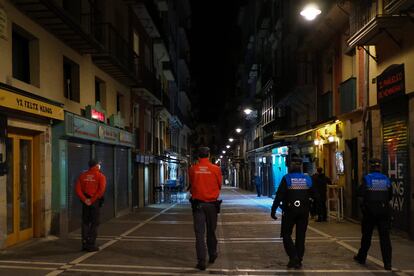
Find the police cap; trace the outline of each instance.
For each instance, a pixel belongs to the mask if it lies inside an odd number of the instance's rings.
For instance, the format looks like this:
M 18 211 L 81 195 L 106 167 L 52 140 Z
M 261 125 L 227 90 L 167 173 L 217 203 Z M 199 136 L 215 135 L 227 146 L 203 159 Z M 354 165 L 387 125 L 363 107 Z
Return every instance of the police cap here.
M 291 164 L 294 165 L 301 165 L 302 163 L 302 158 L 301 158 L 297 155 L 292 155 L 291 158 Z
M 371 158 L 369 162 L 370 166 L 377 167 L 382 165 L 380 164 L 382 164 L 380 159 L 375 158 Z

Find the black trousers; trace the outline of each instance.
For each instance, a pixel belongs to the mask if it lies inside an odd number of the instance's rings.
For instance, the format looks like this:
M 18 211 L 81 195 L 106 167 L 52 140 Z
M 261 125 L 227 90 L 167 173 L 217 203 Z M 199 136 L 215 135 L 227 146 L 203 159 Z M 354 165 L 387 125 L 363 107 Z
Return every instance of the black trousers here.
M 81 230 L 82 234 L 82 246 L 85 248 L 90 248 L 95 247 L 96 240 L 97 236 L 97 229 L 99 225 L 100 219 L 100 208 L 97 200 L 95 203 L 89 206 L 83 203 L 82 204 L 82 226 Z
M 290 260 L 302 260 L 304 255 L 305 249 L 305 244 L 306 232 L 308 224 L 308 216 L 309 210 L 303 210 L 293 211 L 289 210 L 283 213 L 282 219 L 281 232 L 281 237 L 283 238 L 283 242 L 284 248 Z M 291 236 L 295 225 L 296 225 L 296 238 L 294 243 Z
M 322 198 L 322 196 L 320 199 L 316 201 L 317 207 L 317 211 L 318 219 L 321 220 L 325 221 L 327 218 L 327 213 L 326 198 Z
M 213 256 L 217 254 L 217 240 L 215 232 L 217 225 L 217 209 L 215 204 L 209 203 L 200 203 L 193 210 L 194 230 L 196 238 L 196 249 L 198 262 L 204 263 L 206 259 L 206 252 L 205 233 L 207 228 L 207 236 L 206 234 L 208 252 L 209 256 Z
M 364 214 L 361 225 L 362 235 L 361 242 L 361 246 L 358 253 L 358 258 L 362 260 L 366 260 L 369 248 L 370 248 L 373 231 L 374 227 L 377 226 L 379 234 L 381 251 L 384 264 L 391 264 L 392 258 L 392 249 L 390 237 L 390 228 L 391 224 L 390 221 L 389 210 L 387 210 L 385 214 L 384 212 L 378 213 L 368 212 Z
M 256 188 L 257 196 L 260 197 L 261 195 L 261 185 L 259 184 L 254 185 L 256 186 Z

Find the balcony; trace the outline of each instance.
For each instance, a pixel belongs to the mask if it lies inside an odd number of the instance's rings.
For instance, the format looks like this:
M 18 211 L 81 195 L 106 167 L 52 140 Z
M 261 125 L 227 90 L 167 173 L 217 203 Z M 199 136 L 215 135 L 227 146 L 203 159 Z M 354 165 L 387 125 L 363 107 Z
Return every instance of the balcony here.
M 103 70 L 121 82 L 131 86 L 136 86 L 139 81 L 139 59 L 128 43 L 110 23 L 103 23 L 96 26 L 96 29 L 94 34 L 95 38 L 100 44 L 103 50 L 92 55 L 92 58 L 95 64 Z
M 396 14 L 377 14 L 377 6 L 369 4 L 370 5 L 360 3 L 353 8 L 352 16 L 350 18 L 350 36 L 347 42 L 350 48 L 357 46 L 376 45 L 383 39 L 384 35 L 386 35 L 399 45 L 399 43 L 392 34 L 394 29 L 400 29 L 408 19 L 408 15 Z
M 325 121 L 329 119 L 333 116 L 333 110 L 332 95 L 332 91 L 328 91 L 318 97 L 318 110 L 317 108 L 318 114 L 318 121 Z
M 351 112 L 356 109 L 356 78 L 349 78 L 349 79 L 343 82 L 339 85 L 340 103 L 340 110 L 341 114 L 343 114 Z
M 101 46 L 93 37 L 94 27 L 97 21 L 99 21 L 100 15 L 92 1 L 67 2 L 64 6 L 61 1 L 51 0 L 12 0 L 11 2 L 20 10 L 29 16 L 29 17 L 42 26 L 72 48 L 82 54 L 94 53 L 100 50 Z

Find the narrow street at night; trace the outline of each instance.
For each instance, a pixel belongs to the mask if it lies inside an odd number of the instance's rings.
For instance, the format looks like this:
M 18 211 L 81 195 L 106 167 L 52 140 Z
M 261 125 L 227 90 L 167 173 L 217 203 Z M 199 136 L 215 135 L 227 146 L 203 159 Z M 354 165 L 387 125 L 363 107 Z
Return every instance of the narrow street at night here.
M 374 233 L 372 248 L 366 265 L 362 266 L 354 262 L 352 258 L 359 245 L 360 234 L 359 225 L 346 221 L 338 222 L 333 218 L 328 222 L 319 223 L 311 222 L 307 232 L 306 250 L 302 270 L 286 270 L 287 259 L 280 236 L 280 220 L 273 221 L 268 213 L 272 202 L 269 198 L 259 197 L 234 188 L 224 188 L 222 193 L 223 205 L 217 229 L 219 243 L 218 258 L 214 264 L 208 266 L 206 271 L 200 273 L 195 267 L 195 241 L 193 232 L 191 211 L 188 201 L 172 204 L 152 205 L 138 211 L 109 221 L 101 225 L 98 241 L 101 251 L 86 253 L 80 251 L 80 236 L 78 232 L 71 233 L 67 239 L 45 239 L 33 240 L 12 249 L 2 250 L 0 260 L 0 275 L 188 275 L 285 275 L 289 274 L 312 275 L 387 275 L 382 266 L 378 240 Z M 392 239 L 395 250 L 393 268 L 394 275 L 414 275 L 414 263 L 412 259 L 414 243 L 394 233 Z
M 5 0 L 0 0 L 0 275 L 291 275 L 414 275 L 414 0 Z

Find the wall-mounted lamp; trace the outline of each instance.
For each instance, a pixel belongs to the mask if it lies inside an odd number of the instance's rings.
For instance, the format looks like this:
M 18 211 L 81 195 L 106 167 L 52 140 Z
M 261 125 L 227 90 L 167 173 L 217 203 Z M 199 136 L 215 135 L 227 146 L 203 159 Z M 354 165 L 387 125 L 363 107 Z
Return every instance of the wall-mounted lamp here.
M 314 140 L 314 145 L 316 146 L 320 145 L 321 141 L 317 139 Z
M 328 141 L 330 142 L 334 142 L 335 141 L 335 137 L 331 135 L 328 137 Z

